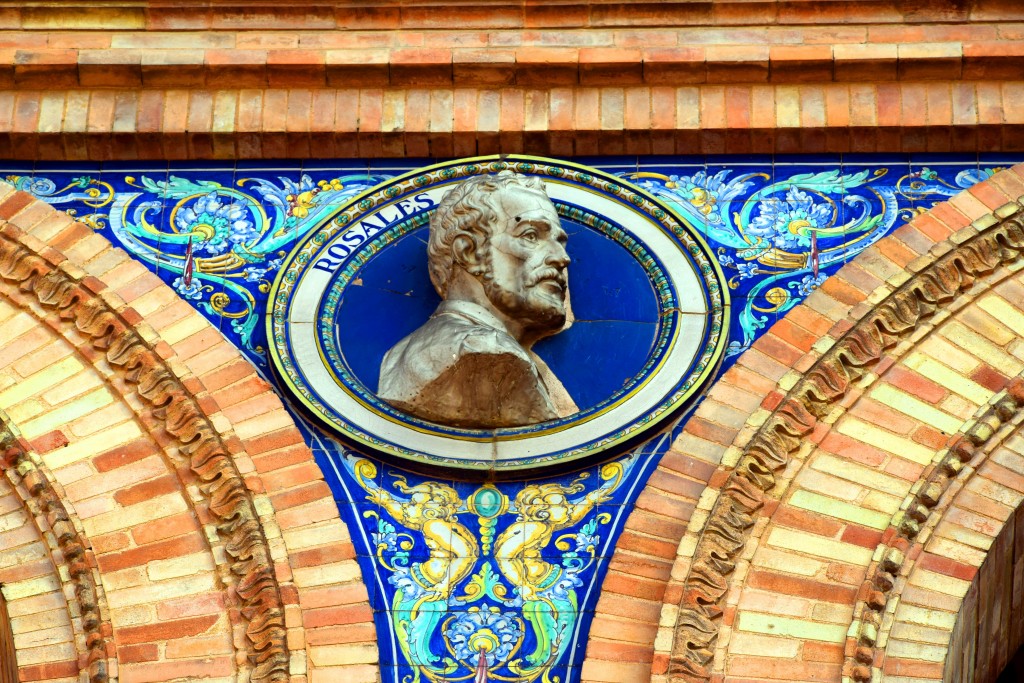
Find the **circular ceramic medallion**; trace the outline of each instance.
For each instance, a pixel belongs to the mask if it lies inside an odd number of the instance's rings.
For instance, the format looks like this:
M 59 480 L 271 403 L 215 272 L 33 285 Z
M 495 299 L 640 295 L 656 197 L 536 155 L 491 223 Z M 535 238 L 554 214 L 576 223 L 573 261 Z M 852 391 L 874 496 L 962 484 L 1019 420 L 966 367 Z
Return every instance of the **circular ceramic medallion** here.
M 544 158 L 510 156 L 452 160 L 392 179 L 344 205 L 299 241 L 284 263 L 272 289 L 267 324 L 273 365 L 283 385 L 319 422 L 356 447 L 427 464 L 488 471 L 524 470 L 620 450 L 664 427 L 685 408 L 718 366 L 727 339 L 728 295 L 718 263 L 698 232 L 659 200 L 618 177 L 592 168 Z M 535 344 L 532 351 L 561 383 L 576 407 L 563 417 L 518 427 L 471 429 L 434 423 L 399 410 L 377 396 L 381 367 L 386 352 L 423 325 L 442 302 L 428 274 L 427 249 L 430 216 L 449 189 L 471 177 L 507 171 L 541 178 L 566 234 L 569 327 Z

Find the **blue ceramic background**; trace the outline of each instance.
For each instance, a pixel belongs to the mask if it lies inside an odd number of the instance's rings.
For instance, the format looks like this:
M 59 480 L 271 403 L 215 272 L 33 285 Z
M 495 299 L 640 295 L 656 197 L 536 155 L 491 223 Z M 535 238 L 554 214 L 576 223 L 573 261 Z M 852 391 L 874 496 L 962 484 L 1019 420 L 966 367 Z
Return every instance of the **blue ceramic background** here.
M 563 475 L 486 485 L 416 475 L 341 447 L 295 415 L 354 538 L 378 628 L 382 680 L 399 682 L 471 679 L 482 655 L 493 677 L 508 681 L 578 681 L 593 612 L 610 556 L 634 501 L 672 440 L 665 434 L 611 463 Z M 0 164 L 7 180 L 74 216 L 135 256 L 202 313 L 267 376 L 263 323 L 267 292 L 282 258 L 300 237 L 341 204 L 383 180 L 434 162 L 425 159 L 386 162 L 353 160 L 222 164 Z M 571 159 L 628 178 L 665 200 L 702 232 L 726 272 L 733 301 L 729 350 L 722 371 L 766 329 L 864 248 L 935 204 L 1023 159 L 1019 156 L 911 156 L 847 155 L 823 157 L 632 157 Z M 630 291 L 609 291 L 600 269 L 582 265 L 609 253 L 572 234 L 571 287 L 578 324 L 601 326 L 602 348 L 583 348 L 568 334 L 548 339 L 544 352 L 560 364 L 555 372 L 583 402 L 601 397 L 611 379 L 596 376 L 592 366 L 646 344 L 640 324 L 615 302 L 631 300 Z M 408 267 L 420 250 L 414 237 L 407 252 L 389 250 L 373 277 L 381 279 L 363 300 L 353 299 L 344 315 L 367 322 L 385 305 L 411 330 L 436 305 L 436 294 L 424 287 L 423 272 Z M 342 345 L 360 376 L 372 387 L 379 356 L 405 328 L 393 324 L 379 340 L 367 323 Z M 429 578 L 427 534 L 405 511 L 418 504 L 445 520 L 444 561 L 457 580 L 449 584 Z M 536 549 L 532 569 L 551 578 L 543 582 L 519 576 L 509 558 Z M 629 268 L 627 259 L 602 268 Z M 388 288 L 415 295 L 386 296 Z
M 534 349 L 560 379 L 581 410 L 606 399 L 640 371 L 655 341 L 658 319 L 656 294 L 643 268 L 624 248 L 596 231 L 566 220 L 562 224 L 569 236 L 567 248 L 571 261 L 569 272 L 573 312 L 576 319 L 569 330 L 539 342 Z M 370 390 L 376 392 L 381 361 L 389 348 L 422 325 L 441 302 L 427 274 L 426 226 L 407 234 L 371 258 L 360 271 L 361 285 L 347 287 L 336 318 L 338 345 L 355 376 Z M 582 363 L 590 370 L 586 373 L 576 372 Z

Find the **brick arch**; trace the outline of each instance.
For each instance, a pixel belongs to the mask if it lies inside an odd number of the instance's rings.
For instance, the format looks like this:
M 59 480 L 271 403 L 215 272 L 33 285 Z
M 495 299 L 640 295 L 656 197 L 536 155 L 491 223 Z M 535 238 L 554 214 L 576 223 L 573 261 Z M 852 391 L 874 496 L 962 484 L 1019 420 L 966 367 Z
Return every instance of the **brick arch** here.
M 595 618 L 584 666 L 584 680 L 707 680 L 714 660 L 715 644 L 723 623 L 729 619 L 725 601 L 737 560 L 755 523 L 777 504 L 763 491 L 775 484 L 776 472 L 782 472 L 805 435 L 815 440 L 823 428 L 819 418 L 787 398 L 804 374 L 817 365 L 825 353 L 885 296 L 981 230 L 989 230 L 1020 205 L 1014 204 L 1024 192 L 1024 166 L 1003 172 L 936 207 L 868 249 L 769 330 L 717 382 L 658 467 L 630 517 L 611 562 Z M 825 382 L 814 389 L 822 400 L 837 388 Z M 779 459 L 772 454 L 780 449 L 786 454 Z
M 971 471 L 1000 440 L 992 437 L 1003 421 L 1010 422 L 1024 405 L 1024 360 L 1012 354 L 1013 327 L 1002 327 L 988 311 L 1005 311 L 1024 289 L 1024 278 L 997 267 L 948 300 L 942 315 L 920 316 L 902 342 L 888 346 L 885 357 L 857 379 L 781 471 L 731 575 L 712 670 L 728 679 L 753 675 L 786 680 L 872 680 L 872 664 L 881 675 L 943 675 L 935 635 L 913 624 L 929 606 L 921 591 L 945 591 L 980 563 L 986 554 L 971 546 L 973 532 L 944 517 L 948 499 L 963 486 Z M 886 615 L 908 603 L 909 622 L 891 632 Z M 1024 313 L 1001 317 L 1024 330 Z M 923 567 L 916 584 L 906 582 L 907 573 Z M 1018 252 L 1024 247 L 1024 233 L 1018 225 Z M 870 312 L 850 334 L 874 319 Z
M 71 677 L 78 678 L 87 655 L 82 602 L 76 593 L 77 583 L 89 583 L 90 576 L 73 584 L 69 573 L 63 576 L 58 568 L 63 552 L 48 520 L 44 502 L 53 497 L 48 477 L 38 475 L 38 458 L 32 458 L 8 425 L 4 415 L 0 412 L 0 449 L 6 462 L 16 466 L 6 470 L 0 481 L 0 595 L 7 603 L 3 616 L 7 617 L 14 650 L 14 661 L 3 661 L 4 674 L 13 669 L 15 680 L 32 681 Z M 106 652 L 101 659 L 97 656 L 92 673 L 102 675 L 106 670 Z M 33 480 L 35 492 L 30 491 L 19 471 L 27 475 L 37 473 Z M 94 597 L 90 604 L 97 627 L 101 618 L 97 611 L 98 601 Z M 76 527 L 64 542 L 76 542 Z M 8 657 L 6 647 L 0 658 Z M 104 650 L 101 637 L 98 650 Z M 66 511 L 61 521 L 68 522 Z M 75 609 L 70 608 L 69 602 L 75 602 Z
M 272 388 L 209 323 L 144 268 L 87 227 L 26 194 L 2 185 L 0 189 L 0 300 L 15 323 L 2 330 L 18 342 L 3 346 L 0 401 L 62 485 L 66 499 L 80 513 L 99 567 L 99 581 L 112 598 L 110 639 L 123 677 L 139 680 L 164 680 L 221 671 L 223 676 L 243 675 L 257 681 L 345 675 L 365 680 L 366 650 L 376 652 L 371 613 L 349 608 L 368 600 L 348 533 L 313 457 Z M 182 592 L 181 583 L 200 566 L 202 596 Z M 355 649 L 363 656 L 356 664 L 345 654 Z M 339 611 L 350 626 L 337 628 Z
M 1024 569 L 1018 537 L 1024 516 L 1024 376 L 1018 376 L 979 410 L 950 448 L 936 458 L 936 465 L 907 502 L 908 513 L 917 505 L 917 511 L 904 518 L 869 568 L 869 576 L 881 577 L 884 586 L 894 579 L 886 604 L 887 620 L 873 617 L 874 608 L 866 605 L 855 614 L 848 651 L 854 646 L 850 672 L 855 681 L 910 675 L 919 680 L 973 681 L 992 683 L 1024 642 L 1024 631 L 1020 626 L 1021 585 L 1018 577 Z M 947 492 L 935 502 L 933 494 L 945 486 Z

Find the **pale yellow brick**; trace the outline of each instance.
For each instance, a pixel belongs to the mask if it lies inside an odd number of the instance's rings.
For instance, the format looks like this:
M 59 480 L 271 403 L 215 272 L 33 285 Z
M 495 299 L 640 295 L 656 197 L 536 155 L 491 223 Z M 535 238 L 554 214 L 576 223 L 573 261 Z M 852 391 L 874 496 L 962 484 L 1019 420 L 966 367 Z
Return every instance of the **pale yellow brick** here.
M 822 557 L 859 565 L 866 566 L 871 558 L 873 552 L 869 549 L 809 533 L 778 527 L 771 530 L 768 540 L 769 545 L 805 553 L 817 557 Z
M 918 568 L 910 574 L 909 583 L 941 593 L 957 597 L 963 597 L 966 593 L 970 586 L 970 582 Z
M 66 626 L 70 629 L 70 625 L 67 608 L 61 608 L 39 612 L 11 619 L 10 624 L 12 633 L 17 634 L 27 633 L 32 631 L 45 630 Z
M 812 491 L 835 498 L 840 498 L 852 500 L 860 499 L 868 490 L 846 479 L 840 478 L 816 469 L 805 468 L 800 474 L 799 482 L 800 488 Z
M 212 570 L 215 568 L 212 556 L 208 553 L 203 552 L 170 559 L 153 561 L 147 564 L 147 572 L 150 579 L 156 581 L 193 575 Z
M 342 523 L 335 520 L 292 529 L 282 532 L 282 536 L 288 548 L 292 551 L 329 544 L 341 543 L 350 540 L 349 534 Z
M 187 503 L 183 499 L 180 494 L 174 493 L 144 501 L 134 505 L 110 511 L 82 521 L 88 536 L 94 536 L 122 529 L 127 529 L 139 524 L 168 516 L 188 509 Z
M 796 556 L 790 553 L 777 551 L 765 546 L 757 549 L 752 561 L 754 566 L 777 570 L 782 570 L 788 573 L 806 576 L 815 576 L 827 567 L 827 563 L 802 556 Z
M 48 410 L 44 415 L 30 421 L 18 424 L 25 437 L 30 440 L 47 433 L 80 417 L 93 413 L 114 402 L 114 397 L 106 387 L 101 387 L 57 408 Z
M 886 649 L 886 655 L 890 657 L 921 660 L 935 662 L 940 662 L 944 661 L 948 652 L 948 646 L 941 646 L 890 639 Z
M 829 624 L 753 612 L 739 612 L 737 630 L 788 637 L 793 638 L 838 643 L 844 641 L 846 636 L 847 625 Z
M 937 405 L 940 409 L 965 421 L 974 415 L 977 407 L 956 394 L 950 394 Z
M 306 587 L 350 582 L 360 579 L 361 575 L 357 562 L 352 561 L 342 562 L 318 566 L 293 569 L 293 578 L 296 585 L 300 587 Z
M 960 428 L 962 421 L 896 388 L 889 384 L 879 383 L 871 393 L 872 398 L 905 414 L 948 434 L 954 433 Z
M 795 659 L 799 651 L 800 643 L 796 640 L 740 631 L 736 631 L 732 634 L 729 644 L 729 654 L 742 654 L 760 656 L 770 653 L 774 657 L 789 659 Z
M 41 400 L 35 399 L 21 401 L 15 404 L 7 406 L 1 406 L 6 412 L 8 416 L 14 423 L 19 424 L 23 423 L 35 417 L 44 413 L 48 408 Z
M 110 610 L 111 614 L 111 621 L 121 626 L 131 626 L 151 624 L 156 620 L 156 609 L 154 604 L 142 604 L 119 608 L 113 608 Z
M 24 580 L 5 583 L 3 586 L 3 593 L 8 602 L 14 602 L 21 599 L 39 595 L 50 592 L 60 592 L 60 583 L 56 575 L 51 574 Z
M 945 629 L 935 628 L 907 622 L 898 621 L 893 624 L 891 631 L 891 637 L 896 639 L 941 645 L 948 645 L 950 638 L 950 631 Z
M 871 491 L 862 499 L 862 506 L 867 509 L 874 510 L 884 513 L 890 517 L 898 511 L 902 501 L 900 498 L 877 491 Z
M 0 325 L 0 348 L 6 347 L 9 344 L 17 343 L 17 338 L 24 334 L 36 326 L 36 321 L 32 316 L 25 314 L 14 316 Z
M 42 394 L 42 399 L 51 406 L 58 406 L 102 385 L 95 373 L 91 371 L 85 371 L 57 383 L 48 391 Z M 73 356 L 66 360 L 75 360 Z
M 19 666 L 23 667 L 50 662 L 61 661 L 75 660 L 77 656 L 77 652 L 73 643 L 59 643 L 61 644 L 46 645 L 33 648 L 19 649 L 17 656 Z
M 4 538 L 0 534 L 0 568 L 5 568 L 36 561 L 49 556 L 49 553 L 41 541 L 38 541 L 27 544 L 14 547 L 5 547 Z
M 14 645 L 17 650 L 43 646 L 54 646 L 63 643 L 73 643 L 74 635 L 70 622 L 65 625 L 51 628 L 31 631 L 24 633 L 14 633 Z
M 813 459 L 812 468 L 829 473 L 837 477 L 892 495 L 903 497 L 909 490 L 911 483 L 885 474 L 851 461 L 847 461 L 821 452 Z
M 1009 327 L 1020 337 L 1024 337 L 1024 313 L 1020 309 L 1021 301 L 1014 305 L 999 296 L 993 294 L 981 298 L 977 303 L 979 307 L 989 313 L 1003 324 Z
M 337 683 L 339 678 L 347 683 L 379 683 L 380 679 L 379 668 L 371 663 L 362 665 L 349 665 L 342 668 L 315 668 L 310 670 L 310 683 Z
M 984 361 L 996 369 L 1010 376 L 1014 376 L 1020 373 L 1024 367 L 1024 363 L 1012 356 L 1008 349 L 1004 349 L 990 342 L 986 337 L 969 330 L 954 321 L 940 331 L 966 350 Z
M 911 354 L 907 361 L 906 365 L 918 372 L 923 376 L 952 391 L 979 406 L 987 402 L 991 396 L 992 392 L 971 380 L 964 377 L 954 370 L 940 362 L 919 354 Z
M 954 613 L 942 610 L 931 609 L 909 604 L 905 602 L 900 602 L 895 613 L 896 622 L 918 625 L 949 633 L 952 629 L 958 616 Z
M 134 420 L 117 424 L 111 425 L 102 431 L 89 437 L 74 440 L 65 447 L 55 450 L 43 455 L 43 460 L 55 473 L 71 464 L 106 451 L 134 440 L 142 435 L 142 431 Z
M 67 600 L 61 591 L 50 591 L 38 595 L 8 602 L 8 614 L 12 619 L 26 615 L 34 614 L 44 611 L 56 609 L 67 610 Z M 0 590 L 6 597 L 7 592 L 6 587 L 0 586 Z
M 245 420 L 234 425 L 235 434 L 244 439 L 252 438 L 284 428 L 293 426 L 294 422 L 287 412 L 283 410 L 278 410 L 262 415 L 255 419 Z
M 160 601 L 190 595 L 200 594 L 214 589 L 216 584 L 216 577 L 211 574 L 201 574 L 195 576 L 191 576 L 154 583 L 126 589 L 107 592 L 108 603 L 112 609 L 156 603 Z
M 997 346 L 1002 347 L 1012 341 L 1017 336 L 1012 331 L 983 310 L 983 305 L 969 307 L 957 316 L 956 322 L 952 322 L 946 326 L 951 328 L 955 325 L 959 329 L 955 332 L 951 331 L 945 335 L 954 339 L 961 334 L 972 336 L 980 336 L 990 341 Z M 985 302 L 983 298 L 979 303 Z
M 854 606 L 831 602 L 822 601 L 814 603 L 811 615 L 813 620 L 838 624 L 842 624 L 844 627 L 849 625 L 853 619 L 854 610 Z
M 25 513 L 21 510 L 15 510 L 4 515 L 0 516 L 0 533 L 6 532 L 20 528 L 28 523 L 28 519 Z
M 841 420 L 836 428 L 840 433 L 898 456 L 923 465 L 930 463 L 934 455 L 933 450 L 906 438 L 898 436 L 876 426 L 852 417 L 848 416 Z
M 351 664 L 372 664 L 378 662 L 378 654 L 376 646 L 371 644 L 343 644 L 339 645 L 310 646 L 309 651 L 310 659 L 315 666 L 335 666 Z
M 64 384 L 68 378 L 80 372 L 84 367 L 79 359 L 73 356 L 65 358 L 57 363 L 18 381 L 14 386 L 0 393 L 0 406 L 12 406 L 51 387 Z M 90 388 L 95 387 L 96 383 L 94 378 Z
M 864 508 L 863 506 L 802 490 L 794 493 L 790 500 L 791 504 L 797 507 L 859 524 L 864 526 L 881 530 L 887 527 L 891 518 L 891 515 Z
M 103 582 L 106 590 L 111 591 L 140 586 L 147 584 L 149 582 L 144 567 L 140 567 L 136 566 L 103 573 Z
M 1004 486 L 994 481 L 985 479 L 983 476 L 975 476 L 968 480 L 966 487 L 968 490 L 996 501 L 1015 509 L 1024 499 L 1024 495 L 1017 491 Z
M 935 537 L 949 539 L 970 547 L 983 551 L 987 551 L 991 546 L 994 541 L 994 537 L 950 522 L 942 522 L 937 527 L 935 531 Z
M 193 312 L 176 323 L 169 326 L 160 332 L 161 337 L 169 344 L 173 345 L 209 327 L 210 323 L 197 312 Z
M 985 552 L 951 540 L 939 537 L 933 537 L 929 545 L 929 552 L 964 564 L 976 567 L 980 567 L 986 556 Z
M 929 357 L 942 359 L 943 363 L 964 375 L 968 375 L 980 365 L 979 359 L 964 351 L 961 347 L 956 345 L 939 335 L 932 335 L 927 337 L 918 345 L 916 353 Z

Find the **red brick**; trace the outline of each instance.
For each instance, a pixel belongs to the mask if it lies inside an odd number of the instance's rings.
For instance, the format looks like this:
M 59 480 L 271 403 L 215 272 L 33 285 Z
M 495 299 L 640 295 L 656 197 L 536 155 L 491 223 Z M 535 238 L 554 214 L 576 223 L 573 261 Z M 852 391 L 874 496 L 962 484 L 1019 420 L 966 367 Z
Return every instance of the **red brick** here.
M 356 624 L 371 622 L 373 618 L 373 613 L 368 604 L 353 604 L 317 609 L 303 609 L 303 625 L 308 629 L 319 628 L 327 626 L 332 626 Z
M 793 596 L 851 605 L 855 602 L 857 592 L 853 588 L 840 586 L 830 582 L 825 582 L 777 573 L 758 570 L 753 570 L 747 582 L 751 587 L 767 590 Z
M 208 548 L 204 537 L 197 533 L 193 533 L 168 540 L 159 541 L 128 550 L 113 554 L 102 555 L 97 558 L 101 570 L 105 572 L 112 572 L 131 567 L 139 566 L 155 560 L 168 559 L 188 554 L 196 553 Z
M 122 488 L 114 493 L 114 498 L 121 506 L 129 506 L 165 494 L 178 490 L 182 486 L 176 476 L 168 474 L 139 484 Z
M 774 82 L 827 82 L 833 80 L 833 62 L 832 47 L 828 45 L 772 45 L 769 50 L 769 79 Z
M 968 582 L 972 581 L 978 570 L 976 567 L 964 564 L 951 559 L 932 554 L 924 551 L 918 560 L 919 565 L 924 569 L 963 580 Z
M 219 617 L 214 615 L 175 620 L 168 620 L 155 624 L 142 626 L 122 627 L 117 630 L 117 638 L 119 643 L 126 644 L 153 642 L 161 642 L 166 640 L 196 636 L 205 632 L 216 623 Z

